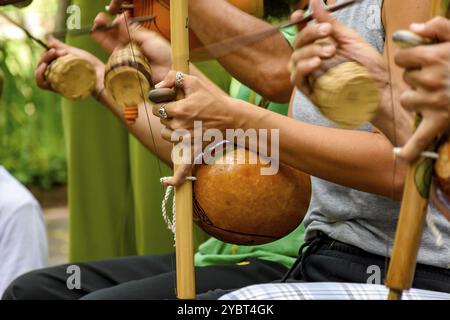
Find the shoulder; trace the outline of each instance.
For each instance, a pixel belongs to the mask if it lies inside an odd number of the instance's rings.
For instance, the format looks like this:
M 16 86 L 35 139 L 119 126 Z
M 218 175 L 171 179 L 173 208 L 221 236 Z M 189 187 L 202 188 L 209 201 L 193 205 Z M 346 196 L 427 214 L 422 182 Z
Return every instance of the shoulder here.
M 0 167 L 0 195 L 1 193 L 0 202 L 0 215 L 5 214 L 9 212 L 15 212 L 23 208 L 37 208 L 40 212 L 40 207 L 37 201 L 31 193 L 5 169 L 2 167 Z

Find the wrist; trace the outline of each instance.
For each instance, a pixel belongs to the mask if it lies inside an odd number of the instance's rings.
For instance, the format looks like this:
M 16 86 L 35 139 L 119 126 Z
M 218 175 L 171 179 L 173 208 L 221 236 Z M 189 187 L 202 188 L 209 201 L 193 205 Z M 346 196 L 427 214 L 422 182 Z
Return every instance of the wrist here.
M 226 98 L 230 101 L 229 106 L 226 110 L 231 122 L 229 126 L 230 129 L 240 129 L 244 130 L 251 129 L 258 129 L 260 126 L 264 116 L 268 111 L 264 109 L 239 99 L 235 99 L 227 96 Z

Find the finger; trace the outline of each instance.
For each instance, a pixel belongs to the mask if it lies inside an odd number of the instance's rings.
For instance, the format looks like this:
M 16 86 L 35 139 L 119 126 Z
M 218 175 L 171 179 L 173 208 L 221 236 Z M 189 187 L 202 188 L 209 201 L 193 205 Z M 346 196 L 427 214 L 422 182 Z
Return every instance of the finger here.
M 405 91 L 400 97 L 400 101 L 402 105 L 406 110 L 416 112 L 420 112 L 423 110 L 431 108 L 438 110 L 439 109 L 446 109 L 446 102 L 439 93 L 434 93 L 423 89 L 419 90 L 414 90 L 410 89 Z
M 173 130 L 173 126 L 172 125 L 173 119 L 167 118 L 169 119 L 164 119 L 160 118 L 160 123 L 167 128 L 171 130 Z
M 109 5 L 108 8 L 109 13 L 113 15 L 117 14 L 121 11 L 122 7 L 123 0 L 112 0 Z
M 297 10 L 293 12 L 291 16 L 291 22 L 294 22 L 299 20 L 303 18 L 304 14 L 304 11 L 300 10 Z
M 307 78 L 309 75 L 320 67 L 321 59 L 317 57 L 307 60 L 303 60 L 297 63 L 295 67 L 294 71 L 291 76 L 291 80 L 293 84 L 305 94 L 310 95 L 312 91 L 307 80 Z
M 44 62 L 38 65 L 35 71 L 35 76 L 36 82 L 38 86 L 39 87 L 43 89 L 50 89 L 50 88 L 45 78 L 45 72 L 48 66 L 48 64 Z
M 310 7 L 313 13 L 314 18 L 319 22 L 331 22 L 335 19 L 324 6 L 322 0 L 310 0 Z
M 67 49 L 59 48 L 61 49 L 57 49 L 56 52 L 58 58 L 66 55 L 69 53 Z
M 169 71 L 165 78 L 159 83 L 155 85 L 156 90 L 157 89 L 166 88 L 173 88 L 175 85 L 176 75 L 176 71 L 172 70 L 170 71 Z
M 38 65 L 43 64 L 41 63 L 49 64 L 49 63 L 57 58 L 58 58 L 57 52 L 55 49 L 51 49 L 43 53 L 40 59 L 37 64 Z
M 409 85 L 414 88 L 420 87 L 426 89 L 430 91 L 434 91 L 442 89 L 448 87 L 449 83 L 448 75 L 445 70 L 438 66 L 434 66 L 432 67 L 427 67 L 423 69 L 419 70 L 407 70 L 404 74 L 404 81 Z
M 329 43 L 325 44 L 319 44 L 312 44 L 301 48 L 294 51 L 291 58 L 292 62 L 295 64 L 301 60 L 306 60 L 311 59 L 315 57 L 320 57 L 318 58 L 326 59 L 332 57 L 336 52 L 336 48 L 333 44 Z
M 301 20 L 304 16 L 304 11 L 302 10 L 297 10 L 293 12 L 291 16 L 291 22 L 295 22 Z M 300 31 L 308 24 L 305 23 L 301 23 L 297 24 L 297 30 Z
M 291 76 L 291 83 L 294 84 L 297 89 L 307 96 L 309 96 L 312 92 L 312 90 L 307 79 L 303 78 L 299 78 L 295 77 L 295 73 L 292 73 Z
M 400 159 L 405 161 L 410 162 L 416 159 L 420 156 L 421 152 L 425 151 L 431 144 L 438 134 L 443 131 L 443 127 L 445 127 L 445 121 L 443 122 L 436 118 L 430 118 L 424 117 L 421 123 L 413 135 L 406 144 L 396 155 Z
M 294 71 L 296 79 L 297 78 L 305 78 L 315 71 L 319 68 L 321 63 L 321 59 L 317 57 L 313 57 L 313 58 L 305 60 L 301 60 L 296 63 Z
M 450 21 L 442 17 L 436 17 L 423 24 L 413 24 L 410 26 L 410 30 L 424 37 L 427 37 L 437 39 L 442 42 L 450 41 Z
M 109 22 L 110 24 L 110 19 L 106 13 L 102 12 L 101 11 L 94 19 L 94 21 L 92 31 L 95 32 L 97 28 L 107 25 Z
M 172 139 L 172 135 L 173 131 L 165 127 L 161 130 L 161 137 L 165 140 L 172 143 L 173 142 Z
M 197 77 L 184 74 L 183 75 L 182 87 L 181 90 L 183 90 L 186 97 L 187 98 L 197 90 L 201 82 Z M 156 89 L 167 88 L 173 88 L 175 87 L 176 77 L 177 71 L 176 71 L 171 70 L 166 76 L 163 81 L 162 81 L 156 85 L 155 86 Z
M 47 43 L 47 45 L 51 48 L 59 49 L 62 48 L 66 48 L 67 46 L 67 45 L 54 37 L 50 35 L 48 38 Z
M 322 24 L 326 23 L 330 24 L 331 29 L 331 33 L 333 37 L 339 40 L 340 39 L 347 42 L 351 39 L 366 42 L 363 38 L 353 30 L 342 23 L 333 16 L 323 5 L 322 0 L 310 0 L 310 6 L 312 10 L 313 15 L 317 22 Z
M 419 69 L 425 66 L 435 64 L 440 62 L 440 52 L 447 53 L 448 49 L 446 44 L 437 44 L 433 45 L 419 46 L 411 48 L 407 48 L 399 50 L 395 56 L 395 60 L 396 64 L 403 68 L 410 69 Z
M 174 176 L 165 180 L 163 183 L 166 186 L 173 186 L 177 187 L 181 185 L 185 182 L 186 182 L 186 178 L 191 174 L 192 170 L 192 165 L 190 164 L 183 164 L 179 166 L 178 166 L 174 173 Z
M 297 36 L 294 42 L 294 48 L 299 48 L 309 44 L 313 43 L 318 40 L 330 36 L 332 29 L 331 25 L 328 23 L 323 23 L 319 24 L 310 24 L 303 29 Z
M 161 104 L 153 104 L 152 107 L 152 114 L 162 119 L 163 121 L 160 111 L 162 108 L 163 107 L 167 116 L 167 119 L 173 118 L 176 114 L 175 109 L 176 111 L 176 102 L 171 102 L 173 103 Z

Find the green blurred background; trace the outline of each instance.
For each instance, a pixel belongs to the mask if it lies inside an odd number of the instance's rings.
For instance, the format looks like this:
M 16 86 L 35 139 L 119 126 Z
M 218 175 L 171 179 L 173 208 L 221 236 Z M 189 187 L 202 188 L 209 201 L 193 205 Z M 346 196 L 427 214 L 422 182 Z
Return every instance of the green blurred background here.
M 5 167 L 23 183 L 45 189 L 49 189 L 55 186 L 64 185 L 67 181 L 67 170 L 62 122 L 61 117 L 61 99 L 58 95 L 39 89 L 36 85 L 34 79 L 34 69 L 43 49 L 25 37 L 23 33 L 2 19 L 0 19 L 0 66 L 3 77 L 2 88 L 2 95 L 0 101 L 0 164 Z M 35 0 L 32 5 L 25 9 L 19 10 L 11 6 L 1 9 L 24 24 L 37 36 L 42 36 L 58 27 L 58 15 L 66 16 L 64 11 L 58 12 L 58 5 L 63 1 L 51 0 Z

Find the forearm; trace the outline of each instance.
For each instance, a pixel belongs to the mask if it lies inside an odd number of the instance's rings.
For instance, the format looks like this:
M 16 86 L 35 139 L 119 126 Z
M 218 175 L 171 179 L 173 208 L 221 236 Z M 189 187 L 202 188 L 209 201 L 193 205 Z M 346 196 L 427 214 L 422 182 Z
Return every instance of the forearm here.
M 231 75 L 243 83 L 270 100 L 278 102 L 288 102 L 292 89 L 287 65 L 293 50 L 280 32 L 268 38 L 258 41 L 254 44 L 242 47 L 225 56 L 218 59 Z M 270 24 L 243 12 L 223 0 L 214 1 L 214 10 L 211 10 L 211 0 L 206 0 L 189 1 L 190 17 L 190 26 L 202 42 L 207 45 L 246 34 L 272 28 Z
M 170 166 L 172 165 L 171 154 L 172 144 L 162 139 L 160 133 L 163 127 L 159 119 L 152 114 L 151 109 L 147 102 L 139 107 L 139 116 L 136 123 L 129 125 L 125 120 L 121 108 L 115 104 L 113 100 L 109 98 L 103 90 L 97 98 L 100 103 L 101 103 L 109 110 L 125 125 L 132 135 L 136 137 L 146 148 L 164 162 Z
M 261 109 L 253 107 L 249 104 L 240 106 L 246 102 L 234 101 L 233 112 L 240 113 L 239 119 L 242 119 L 236 125 L 244 130 L 251 129 L 279 129 L 280 162 L 293 166 L 309 174 L 335 183 L 366 192 L 377 194 L 397 199 L 401 197 L 405 171 L 405 167 L 397 163 L 396 169 L 392 153 L 392 146 L 386 138 L 379 134 L 357 131 L 343 130 L 312 125 L 292 119 Z M 394 170 L 396 175 L 394 184 Z

